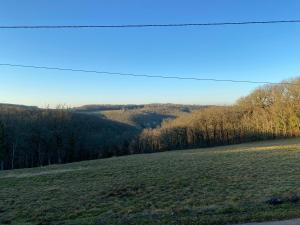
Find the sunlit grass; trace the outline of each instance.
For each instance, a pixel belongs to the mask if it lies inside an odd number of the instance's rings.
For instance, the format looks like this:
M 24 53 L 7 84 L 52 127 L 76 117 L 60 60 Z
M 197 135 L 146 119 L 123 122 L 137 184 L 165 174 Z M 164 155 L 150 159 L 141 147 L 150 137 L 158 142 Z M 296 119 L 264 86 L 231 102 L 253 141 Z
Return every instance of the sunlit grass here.
M 26 225 L 79 224 L 83 225 L 96 224 L 202 224 L 221 224 L 300 217 L 300 203 L 294 203 L 286 201 L 278 205 L 270 205 L 265 202 L 273 196 L 283 198 L 300 194 L 300 139 L 288 139 L 222 147 L 193 150 L 188 150 L 138 155 L 98 160 L 39 168 L 0 172 L 0 224 Z

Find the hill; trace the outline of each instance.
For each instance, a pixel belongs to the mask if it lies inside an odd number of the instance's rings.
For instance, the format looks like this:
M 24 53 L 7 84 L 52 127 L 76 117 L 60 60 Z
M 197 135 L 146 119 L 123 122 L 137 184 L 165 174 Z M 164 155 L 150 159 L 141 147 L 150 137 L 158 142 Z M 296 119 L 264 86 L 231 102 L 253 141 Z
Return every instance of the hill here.
M 141 225 L 148 224 L 186 224 L 217 225 L 250 221 L 259 221 L 288 218 L 299 217 L 300 171 L 300 138 L 292 139 L 260 142 L 230 146 L 158 153 L 154 154 L 143 154 L 120 157 L 38 168 L 4 171 L 0 171 L 0 224 L 23 225 L 82 225 L 127 224 Z
M 28 106 L 24 105 L 12 104 L 0 103 L 0 109 L 3 110 L 37 110 L 40 109 L 36 106 Z
M 164 120 L 173 119 L 177 118 L 179 116 L 183 116 L 190 113 L 195 110 L 205 108 L 209 106 L 191 105 L 169 104 L 147 104 L 145 105 L 87 105 L 79 107 L 73 109 L 77 112 L 93 114 L 97 114 L 111 120 L 127 124 L 135 127 L 139 129 L 150 128 L 154 128 L 159 127 Z

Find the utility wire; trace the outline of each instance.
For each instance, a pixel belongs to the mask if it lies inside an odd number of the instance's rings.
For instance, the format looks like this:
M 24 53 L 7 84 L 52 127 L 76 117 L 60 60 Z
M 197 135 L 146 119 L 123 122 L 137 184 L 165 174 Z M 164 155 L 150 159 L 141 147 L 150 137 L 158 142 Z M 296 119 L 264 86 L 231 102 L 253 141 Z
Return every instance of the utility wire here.
M 48 70 L 69 71 L 73 72 L 92 73 L 104 75 L 113 75 L 131 77 L 137 77 L 156 78 L 167 79 L 188 80 L 203 81 L 222 82 L 243 83 L 259 84 L 263 84 L 280 85 L 278 84 L 293 85 L 300 86 L 300 83 L 280 82 L 259 81 L 245 80 L 222 79 L 207 78 L 189 77 L 175 76 L 153 75 L 144 74 L 124 73 L 118 72 L 98 71 L 94 70 L 76 69 L 69 68 L 53 67 L 42 66 L 26 65 L 18 64 L 0 63 L 0 66 L 15 67 L 24 68 L 41 69 Z
M 300 20 L 270 20 L 268 21 L 255 21 L 233 22 L 223 22 L 201 23 L 184 23 L 162 24 L 136 24 L 114 25 L 25 25 L 13 26 L 7 25 L 9 26 L 3 26 L 5 25 L 0 26 L 0 29 L 70 29 L 91 28 L 137 28 L 158 27 L 178 27 L 199 26 L 215 26 L 236 25 L 240 25 L 261 24 L 273 24 L 294 23 L 300 23 Z

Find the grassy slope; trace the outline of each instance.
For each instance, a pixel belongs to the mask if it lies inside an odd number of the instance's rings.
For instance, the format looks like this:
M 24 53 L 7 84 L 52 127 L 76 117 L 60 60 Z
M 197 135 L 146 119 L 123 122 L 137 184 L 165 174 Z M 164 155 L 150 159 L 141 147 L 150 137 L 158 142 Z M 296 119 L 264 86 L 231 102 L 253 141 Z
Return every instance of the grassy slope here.
M 52 224 L 80 224 L 84 225 L 93 224 L 206 224 L 225 224 L 229 222 L 256 221 L 296 217 L 300 217 L 300 203 L 286 203 L 272 207 L 264 202 L 272 196 L 285 196 L 300 192 L 300 139 L 289 139 L 291 140 L 273 141 L 197 150 L 176 151 L 144 155 L 136 155 L 40 168 L 0 172 L 0 224 L 41 225 Z

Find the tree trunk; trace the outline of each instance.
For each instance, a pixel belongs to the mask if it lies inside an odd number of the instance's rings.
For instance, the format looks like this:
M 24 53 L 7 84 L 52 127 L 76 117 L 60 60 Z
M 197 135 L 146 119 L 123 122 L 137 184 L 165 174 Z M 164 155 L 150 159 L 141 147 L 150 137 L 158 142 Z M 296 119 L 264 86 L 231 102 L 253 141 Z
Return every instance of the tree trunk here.
M 16 144 L 13 144 L 12 149 L 12 154 L 11 165 L 11 169 L 14 169 L 14 164 L 15 156 Z
M 0 170 L 4 170 L 4 161 L 2 159 L 0 162 Z

